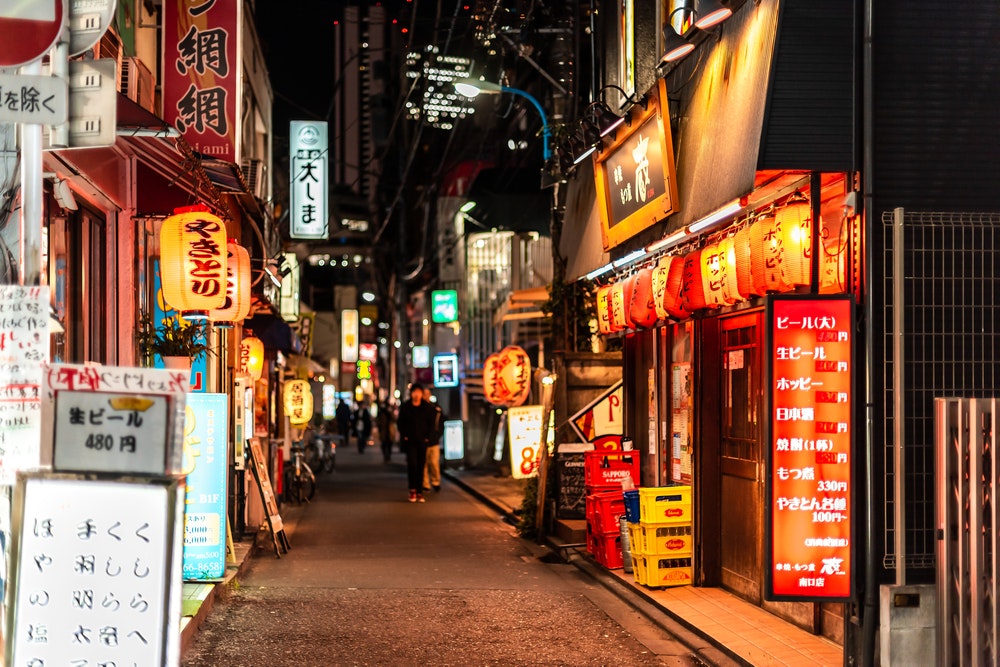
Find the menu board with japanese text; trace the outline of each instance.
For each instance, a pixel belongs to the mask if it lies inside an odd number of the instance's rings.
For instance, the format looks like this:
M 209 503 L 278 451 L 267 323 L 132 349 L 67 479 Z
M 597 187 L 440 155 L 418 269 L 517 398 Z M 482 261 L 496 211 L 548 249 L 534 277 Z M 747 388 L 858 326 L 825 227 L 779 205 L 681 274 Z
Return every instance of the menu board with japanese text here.
M 853 298 L 841 296 L 791 296 L 769 296 L 767 307 L 767 350 L 769 357 L 766 393 L 769 399 L 768 441 L 767 598 L 777 600 L 845 600 L 853 593 L 853 504 L 852 500 L 853 408 Z
M 180 589 L 177 570 L 177 514 L 180 504 L 177 482 L 150 478 L 125 481 L 100 481 L 36 475 L 20 479 L 15 496 L 15 537 L 12 585 L 13 613 L 8 616 L 6 664 L 19 667 L 44 667 L 50 665 L 135 665 L 152 666 L 176 664 L 179 658 Z
M 184 441 L 186 482 L 183 557 L 183 575 L 185 580 L 219 580 L 225 576 L 226 515 L 228 450 L 228 395 L 220 393 L 189 394 L 187 401 Z
M 539 451 L 541 440 L 543 424 L 543 406 L 539 405 L 511 407 L 507 413 L 510 445 L 512 478 L 519 479 L 536 476 L 539 468 Z

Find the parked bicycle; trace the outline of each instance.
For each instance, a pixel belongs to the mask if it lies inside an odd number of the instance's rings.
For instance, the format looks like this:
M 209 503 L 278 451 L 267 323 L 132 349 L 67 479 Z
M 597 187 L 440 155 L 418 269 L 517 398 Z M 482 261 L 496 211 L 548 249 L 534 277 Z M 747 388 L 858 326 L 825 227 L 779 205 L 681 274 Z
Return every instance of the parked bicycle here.
M 315 475 L 305 460 L 305 449 L 302 440 L 292 442 L 291 451 L 291 458 L 284 472 L 284 494 L 285 500 L 300 503 L 311 501 L 315 494 L 316 486 Z
M 311 436 L 308 447 L 306 450 L 306 461 L 317 474 L 323 472 L 332 472 L 335 467 L 335 459 L 337 443 L 341 438 L 335 434 L 323 433 L 316 433 Z

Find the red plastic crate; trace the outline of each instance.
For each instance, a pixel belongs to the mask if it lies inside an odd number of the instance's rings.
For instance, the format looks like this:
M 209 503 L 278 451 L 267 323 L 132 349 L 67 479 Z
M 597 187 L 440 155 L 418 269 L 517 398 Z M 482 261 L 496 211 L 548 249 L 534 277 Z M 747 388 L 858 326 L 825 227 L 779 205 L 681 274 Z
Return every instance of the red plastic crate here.
M 596 536 L 595 542 L 596 550 L 594 555 L 597 562 L 608 569 L 622 569 L 624 565 L 620 533 L 599 536 Z
M 588 524 L 593 532 L 598 534 L 619 533 L 620 529 L 619 518 L 625 514 L 625 506 L 622 493 L 618 491 L 599 491 L 586 497 Z
M 587 451 L 585 455 L 585 482 L 588 489 L 621 490 L 623 480 L 630 477 L 635 488 L 639 486 L 639 468 L 640 464 L 638 452 L 634 451 Z

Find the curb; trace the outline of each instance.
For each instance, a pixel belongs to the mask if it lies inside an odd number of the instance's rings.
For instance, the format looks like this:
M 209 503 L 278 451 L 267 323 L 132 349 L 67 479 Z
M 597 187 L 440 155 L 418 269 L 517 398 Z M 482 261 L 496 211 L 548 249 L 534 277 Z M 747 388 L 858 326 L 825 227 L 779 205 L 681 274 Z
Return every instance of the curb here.
M 449 471 L 442 469 L 441 473 L 443 477 L 447 477 L 452 482 L 477 499 L 510 521 L 516 523 L 518 517 L 515 509 L 503 502 L 488 496 L 469 484 L 460 477 L 455 475 Z

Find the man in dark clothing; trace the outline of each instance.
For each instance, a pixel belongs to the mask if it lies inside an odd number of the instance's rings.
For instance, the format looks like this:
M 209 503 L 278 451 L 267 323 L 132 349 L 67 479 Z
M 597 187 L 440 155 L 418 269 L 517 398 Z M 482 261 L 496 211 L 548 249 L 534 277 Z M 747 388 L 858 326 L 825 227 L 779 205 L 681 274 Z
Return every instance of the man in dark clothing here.
M 343 436 L 344 440 L 343 445 L 349 444 L 350 430 L 352 419 L 352 411 L 345 401 L 341 399 L 335 412 L 335 416 L 339 433 Z
M 401 444 L 405 451 L 407 460 L 407 473 L 409 489 L 409 502 L 424 502 L 422 491 L 424 470 L 426 461 L 427 447 L 434 441 L 436 429 L 436 412 L 429 402 L 424 401 L 424 388 L 420 383 L 414 383 L 410 389 L 410 399 L 400 407 L 397 422 L 397 428 Z
M 355 416 L 356 432 L 358 440 L 358 449 L 359 453 L 364 453 L 372 428 L 372 423 L 370 409 L 366 404 L 362 404 L 359 408 Z

